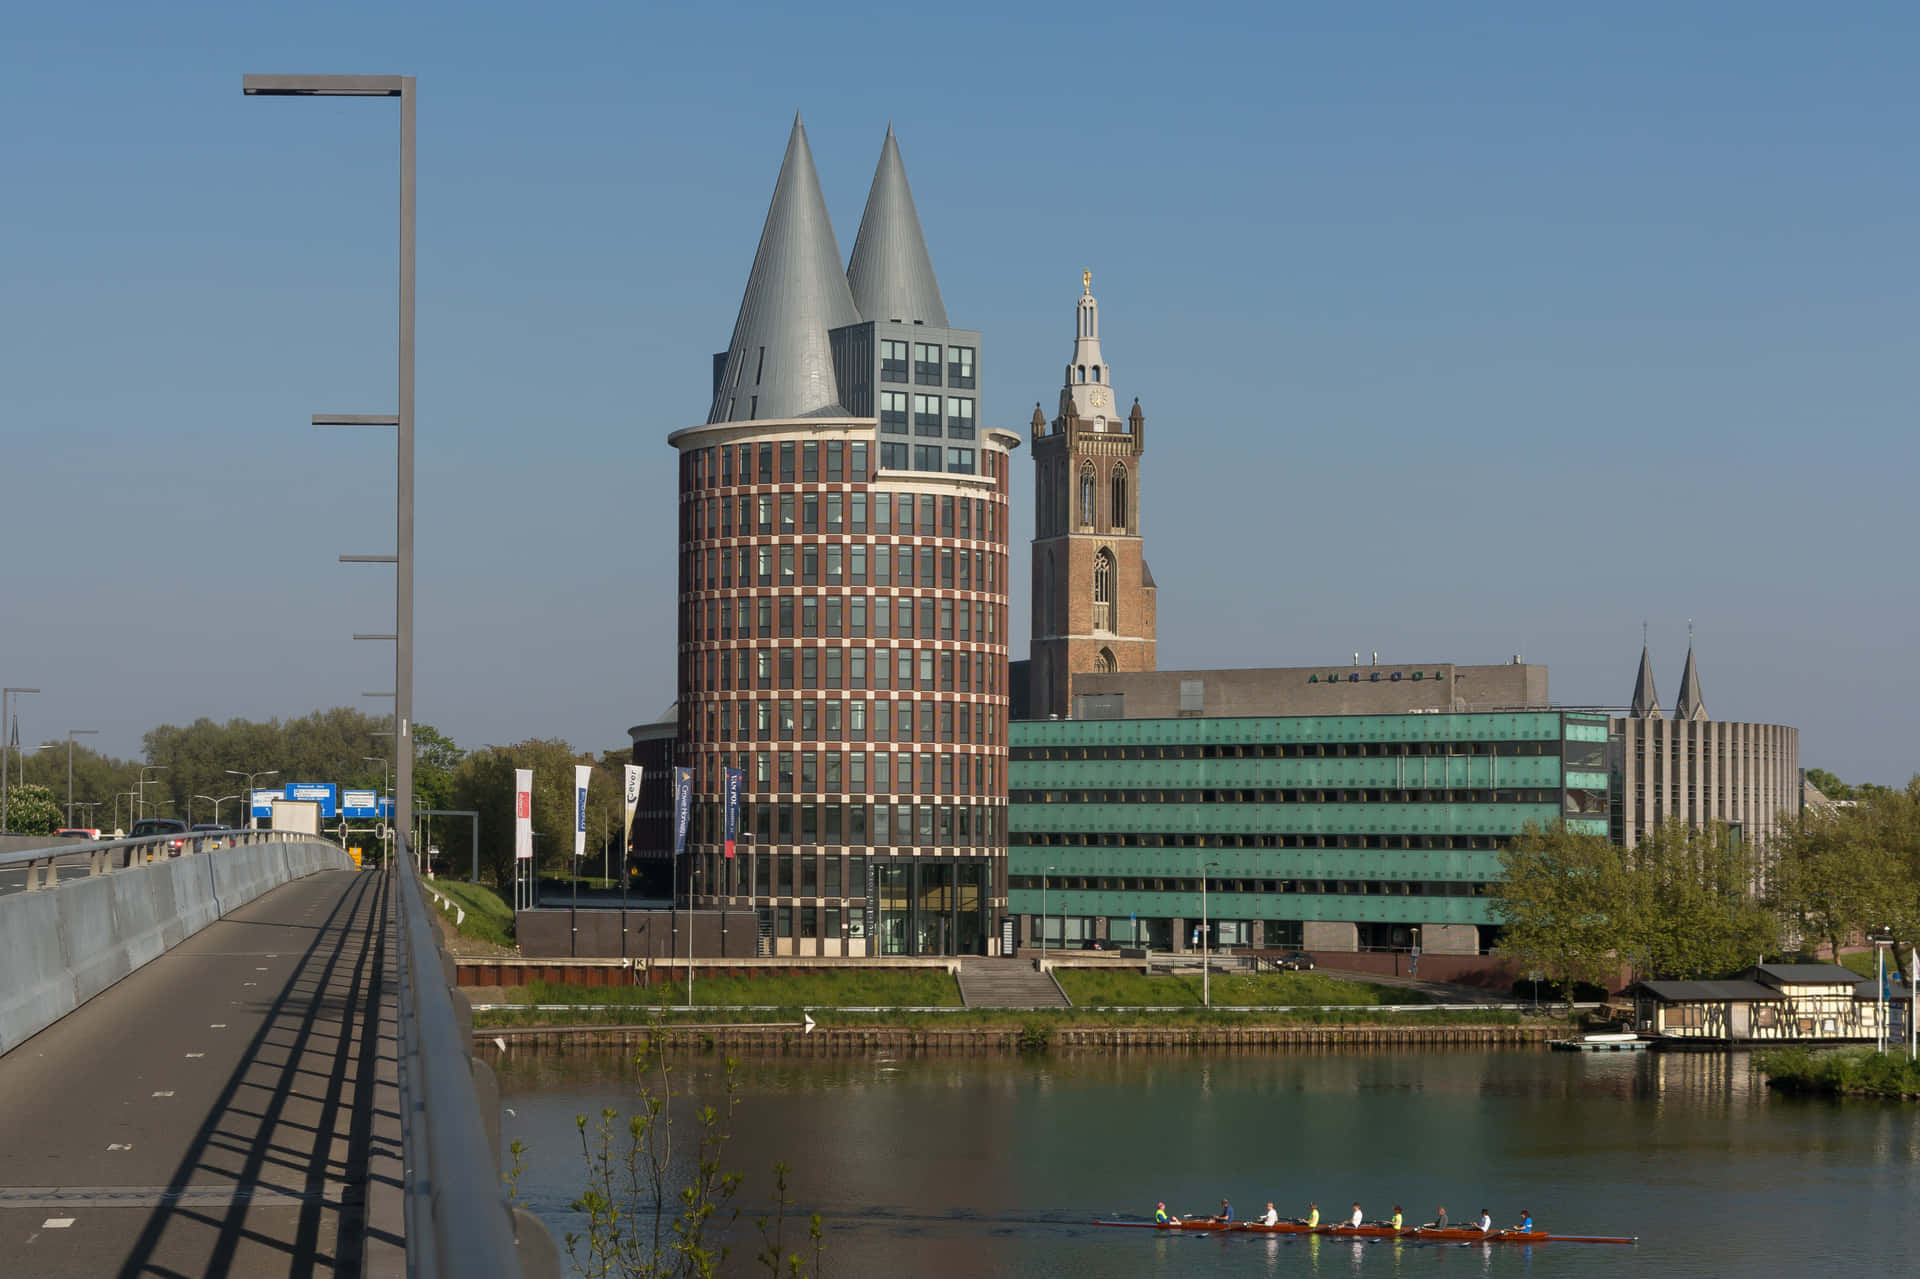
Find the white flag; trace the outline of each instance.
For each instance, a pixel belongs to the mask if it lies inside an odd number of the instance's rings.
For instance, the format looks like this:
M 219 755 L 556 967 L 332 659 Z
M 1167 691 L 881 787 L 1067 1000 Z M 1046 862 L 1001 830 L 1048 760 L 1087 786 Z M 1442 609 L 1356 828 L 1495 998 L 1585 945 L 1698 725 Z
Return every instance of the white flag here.
M 624 810 L 623 847 L 631 849 L 631 830 L 635 816 L 641 787 L 643 770 L 641 766 L 628 764 L 624 766 Z
M 533 856 L 532 821 L 532 769 L 516 769 L 515 830 L 515 855 L 517 860 L 531 860 Z
M 574 854 L 577 858 L 583 856 L 585 851 L 586 825 L 586 810 L 588 786 L 593 769 L 592 765 L 575 765 L 575 801 Z

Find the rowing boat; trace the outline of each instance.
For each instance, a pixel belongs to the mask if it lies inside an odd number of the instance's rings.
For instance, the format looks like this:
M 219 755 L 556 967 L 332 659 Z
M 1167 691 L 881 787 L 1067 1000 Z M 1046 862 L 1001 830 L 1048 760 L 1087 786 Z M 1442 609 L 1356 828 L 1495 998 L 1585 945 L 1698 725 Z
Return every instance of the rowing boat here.
M 1489 1232 L 1467 1227 L 1410 1227 L 1399 1230 L 1387 1225 L 1366 1225 L 1324 1224 L 1312 1228 L 1303 1223 L 1283 1221 L 1273 1225 L 1256 1222 L 1225 1223 L 1201 1218 L 1163 1223 L 1101 1219 L 1091 1222 L 1094 1226 L 1182 1231 L 1302 1235 L 1361 1238 L 1394 1238 L 1407 1241 L 1478 1243 L 1558 1243 L 1635 1244 L 1638 1237 L 1561 1235 L 1540 1231 L 1504 1230 Z

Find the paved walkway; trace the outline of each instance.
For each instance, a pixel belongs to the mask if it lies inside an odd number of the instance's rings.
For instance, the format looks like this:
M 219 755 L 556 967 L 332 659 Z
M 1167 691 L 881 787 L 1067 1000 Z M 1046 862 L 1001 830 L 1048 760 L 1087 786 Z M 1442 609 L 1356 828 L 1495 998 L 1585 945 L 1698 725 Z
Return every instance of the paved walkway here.
M 0 1059 L 0 1273 L 11 1279 L 46 1276 L 388 1275 L 401 1273 L 398 1108 L 395 1086 L 394 985 L 389 882 L 378 873 L 343 871 L 319 874 L 275 890 L 202 931 Z

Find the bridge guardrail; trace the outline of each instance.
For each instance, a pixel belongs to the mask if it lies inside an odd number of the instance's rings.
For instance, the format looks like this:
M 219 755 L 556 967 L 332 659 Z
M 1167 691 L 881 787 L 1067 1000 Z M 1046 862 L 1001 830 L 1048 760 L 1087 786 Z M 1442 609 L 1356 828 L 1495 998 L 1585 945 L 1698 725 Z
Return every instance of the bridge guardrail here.
M 407 1272 L 418 1279 L 559 1279 L 559 1253 L 547 1228 L 525 1208 L 509 1204 L 501 1181 L 498 1089 L 490 1067 L 471 1055 L 472 1017 L 470 1004 L 455 988 L 456 967 L 443 945 L 404 836 L 397 840 L 394 862 L 399 969 L 397 1023 L 403 1147 L 406 1170 L 405 1217 Z
M 157 857 L 186 856 L 224 848 L 255 844 L 311 840 L 316 837 L 296 831 L 236 829 L 180 833 L 119 840 L 75 842 L 43 848 L 0 853 L 0 869 L 27 866 L 26 892 L 34 892 L 57 887 L 57 864 L 65 858 L 86 856 L 90 878 L 147 863 Z

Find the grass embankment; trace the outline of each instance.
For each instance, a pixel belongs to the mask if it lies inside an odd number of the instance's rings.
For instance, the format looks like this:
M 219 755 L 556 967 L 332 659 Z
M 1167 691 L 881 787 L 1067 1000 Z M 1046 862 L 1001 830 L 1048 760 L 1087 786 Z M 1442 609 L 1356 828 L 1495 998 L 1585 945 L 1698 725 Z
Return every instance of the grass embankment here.
M 1332 977 L 1314 971 L 1244 975 L 1215 974 L 1211 979 L 1211 998 L 1214 1005 L 1346 1005 L 1425 1004 L 1433 1000 L 1421 992 Z M 1057 967 L 1052 973 L 1076 1007 L 1121 1006 L 1202 1007 L 1203 979 L 1197 974 L 1147 976 L 1131 970 Z
M 1768 1076 L 1768 1086 L 1783 1091 L 1832 1096 L 1866 1096 L 1920 1100 L 1920 1064 L 1909 1062 L 1903 1054 L 1883 1054 L 1869 1048 L 1850 1048 L 1819 1051 L 1799 1047 L 1778 1049 L 1756 1054 L 1754 1064 Z
M 432 887 L 441 894 L 458 903 L 465 912 L 465 919 L 456 926 L 459 934 L 506 947 L 514 946 L 514 911 L 496 892 L 483 886 L 463 881 L 440 879 L 432 882 Z M 451 922 L 453 916 L 442 909 Z
M 787 1008 L 872 1007 L 959 1007 L 962 1002 L 954 978 L 944 970 L 826 970 L 814 973 L 749 977 L 695 975 L 694 1006 L 747 1005 Z M 516 990 L 515 1001 L 537 1004 L 616 1004 L 640 1010 L 663 1006 L 686 1006 L 687 990 L 684 981 L 650 986 L 594 987 L 531 983 Z

